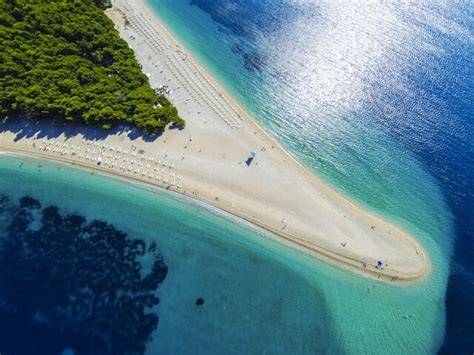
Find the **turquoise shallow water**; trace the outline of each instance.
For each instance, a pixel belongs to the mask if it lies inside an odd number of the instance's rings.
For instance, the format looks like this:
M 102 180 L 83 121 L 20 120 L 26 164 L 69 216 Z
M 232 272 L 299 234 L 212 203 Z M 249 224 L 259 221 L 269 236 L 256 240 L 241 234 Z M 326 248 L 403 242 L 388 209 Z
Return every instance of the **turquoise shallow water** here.
M 102 221 L 127 234 L 127 238 L 142 240 L 148 245 L 154 242 L 168 269 L 166 276 L 155 292 L 161 301 L 151 309 L 159 318 L 157 328 L 150 333 L 152 340 L 146 344 L 147 353 L 263 353 L 313 353 L 318 352 L 341 353 L 407 353 L 428 353 L 434 351 L 442 339 L 444 308 L 442 294 L 438 291 L 444 287 L 444 278 L 435 275 L 421 285 L 400 288 L 386 285 L 344 272 L 310 258 L 270 240 L 262 233 L 228 219 L 192 202 L 171 195 L 62 165 L 35 159 L 0 156 L 0 196 L 9 198 L 7 205 L 16 205 L 21 198 L 27 196 L 40 202 L 43 207 L 56 206 L 61 216 L 76 215 L 83 216 L 89 224 L 94 219 Z M 75 333 L 92 328 L 90 324 L 77 319 L 72 314 L 61 321 L 67 325 L 73 323 Z M 142 274 L 146 275 L 152 267 L 153 255 L 145 254 L 139 258 Z M 10 238 L 4 226 L 17 220 L 3 210 L 0 235 L 5 239 Z M 36 294 L 49 293 L 41 287 L 47 282 L 38 280 L 34 285 Z M 21 268 L 35 272 L 33 265 L 19 264 Z M 44 314 L 49 314 L 45 305 L 34 305 Z M 42 228 L 36 217 L 29 228 Z M 109 328 L 101 329 L 100 321 L 94 330 L 107 333 Z M 204 298 L 204 305 L 197 307 L 194 300 Z M 50 255 L 60 262 L 64 253 Z M 56 287 L 65 287 L 69 280 L 62 280 Z M 62 344 L 63 348 L 74 348 L 74 344 Z M 51 269 L 43 278 L 53 278 Z M 118 323 L 114 326 L 120 330 L 125 325 Z M 106 267 L 95 276 L 100 279 Z M 141 319 L 134 319 L 135 326 L 140 325 Z M 18 333 L 20 343 L 26 336 Z M 44 237 L 54 239 L 54 232 Z M 0 261 L 5 263 L 5 256 L 2 252 Z M 75 276 L 82 274 L 79 266 Z M 78 264 L 82 254 L 77 252 Z M 47 339 L 53 344 L 59 340 Z
M 320 0 L 289 0 L 258 1 L 236 0 L 147 0 L 148 4 L 179 39 L 258 121 L 294 155 L 335 187 L 370 209 L 406 227 L 428 248 L 433 264 L 434 287 L 429 291 L 446 306 L 447 324 L 441 353 L 471 353 L 474 346 L 471 334 L 474 330 L 474 270 L 471 265 L 474 253 L 472 216 L 474 212 L 474 174 L 473 65 L 474 14 L 470 2 L 422 1 L 407 1 L 402 4 L 376 1 L 354 2 L 339 2 Z M 429 343 L 440 344 L 439 333 L 432 332 Z M 383 352 L 386 338 L 381 337 L 378 349 Z M 419 332 L 432 330 L 429 326 Z M 444 317 L 440 315 L 437 327 Z

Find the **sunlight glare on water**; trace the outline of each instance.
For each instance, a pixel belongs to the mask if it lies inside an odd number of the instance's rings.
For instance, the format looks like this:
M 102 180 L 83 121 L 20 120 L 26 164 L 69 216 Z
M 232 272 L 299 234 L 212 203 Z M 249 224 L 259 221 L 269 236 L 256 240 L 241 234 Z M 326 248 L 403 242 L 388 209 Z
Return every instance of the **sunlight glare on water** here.
M 473 234 L 467 211 L 472 197 L 473 153 L 474 131 L 472 115 L 473 38 L 473 9 L 468 2 L 428 1 L 308 1 L 180 0 L 148 0 L 149 4 L 182 42 L 258 120 L 267 129 L 295 156 L 337 188 L 367 207 L 411 230 L 430 252 L 433 269 L 430 279 L 432 286 L 420 299 L 415 299 L 428 322 L 407 336 L 406 343 L 423 338 L 427 348 L 436 349 L 442 341 L 439 331 L 444 325 L 444 301 L 455 229 L 461 239 Z M 390 341 L 383 337 L 362 341 L 376 349 L 382 338 L 390 348 Z M 386 323 L 399 332 L 404 322 L 385 319 Z M 408 350 L 408 346 L 396 342 L 393 349 Z M 349 307 L 341 304 L 332 310 L 336 314 Z M 367 317 L 363 307 L 354 313 L 359 317 Z M 341 329 L 353 329 L 352 325 L 340 322 Z

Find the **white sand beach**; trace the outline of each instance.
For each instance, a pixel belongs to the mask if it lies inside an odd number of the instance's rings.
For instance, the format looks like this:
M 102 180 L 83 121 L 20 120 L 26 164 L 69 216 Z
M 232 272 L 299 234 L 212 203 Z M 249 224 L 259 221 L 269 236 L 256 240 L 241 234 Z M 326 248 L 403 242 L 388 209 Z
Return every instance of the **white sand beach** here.
M 115 23 L 121 35 L 135 51 L 145 73 L 149 74 L 151 86 L 158 88 L 164 85 L 169 88 L 171 100 L 186 121 L 184 130 L 167 129 L 162 136 L 152 142 L 137 138 L 132 139 L 125 133 L 112 134 L 99 141 L 92 141 L 79 134 L 72 137 L 64 135 L 47 139 L 34 136 L 15 140 L 15 133 L 6 131 L 0 134 L 0 147 L 4 150 L 25 152 L 143 181 L 193 197 L 257 225 L 273 233 L 276 240 L 347 269 L 391 283 L 402 284 L 422 280 L 430 270 L 428 257 L 423 248 L 412 236 L 401 228 L 370 213 L 337 192 L 291 157 L 277 142 L 266 133 L 172 36 L 141 0 L 116 0 L 112 9 L 106 12 Z M 252 149 L 256 152 L 255 158 L 247 165 Z

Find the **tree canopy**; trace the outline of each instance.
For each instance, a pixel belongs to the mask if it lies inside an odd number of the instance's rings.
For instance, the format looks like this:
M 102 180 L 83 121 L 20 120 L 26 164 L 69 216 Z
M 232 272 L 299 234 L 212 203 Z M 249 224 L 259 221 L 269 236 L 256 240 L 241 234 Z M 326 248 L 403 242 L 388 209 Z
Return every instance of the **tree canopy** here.
M 68 121 L 83 122 L 108 128 L 121 123 L 128 122 L 142 129 L 147 133 L 155 133 L 161 130 L 170 122 L 184 127 L 184 121 L 180 118 L 176 109 L 165 96 L 159 95 L 151 88 L 134 55 L 133 51 L 119 35 L 112 22 L 99 7 L 102 1 L 92 0 L 0 0 L 0 117 L 16 115 L 42 119 L 64 119 Z

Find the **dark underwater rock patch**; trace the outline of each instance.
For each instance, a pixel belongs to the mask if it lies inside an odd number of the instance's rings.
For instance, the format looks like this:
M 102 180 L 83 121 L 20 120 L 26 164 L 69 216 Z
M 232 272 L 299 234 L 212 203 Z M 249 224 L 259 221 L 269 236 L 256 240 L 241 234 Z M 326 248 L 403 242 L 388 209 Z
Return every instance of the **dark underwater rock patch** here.
M 204 304 L 204 299 L 202 298 L 197 298 L 195 303 L 196 303 L 197 306 L 200 306 Z
M 56 206 L 49 206 L 40 211 L 42 226 L 36 231 L 27 228 L 32 219 L 32 210 L 41 208 L 39 201 L 25 195 L 17 206 L 10 204 L 7 210 L 11 215 L 11 221 L 7 227 L 0 246 L 0 264 L 2 268 L 0 275 L 0 352 L 19 354 L 38 353 L 60 353 L 65 349 L 73 349 L 75 354 L 136 354 L 143 353 L 152 333 L 158 326 L 158 316 L 148 310 L 159 305 L 159 299 L 155 295 L 158 286 L 165 279 L 168 270 L 154 242 L 148 245 L 143 240 L 132 238 L 112 225 L 98 220 L 88 223 L 84 217 L 76 214 L 63 215 Z M 150 273 L 142 276 L 139 258 L 149 252 L 154 258 Z M 9 199 L 1 199 L 2 203 L 7 203 Z
M 31 208 L 36 209 L 41 208 L 41 203 L 38 201 L 29 196 L 25 196 L 20 199 L 20 206 L 23 208 Z

